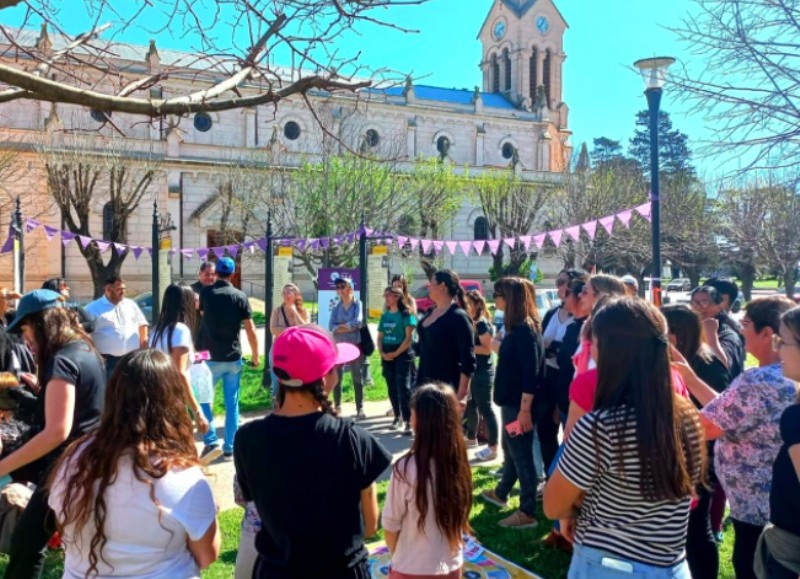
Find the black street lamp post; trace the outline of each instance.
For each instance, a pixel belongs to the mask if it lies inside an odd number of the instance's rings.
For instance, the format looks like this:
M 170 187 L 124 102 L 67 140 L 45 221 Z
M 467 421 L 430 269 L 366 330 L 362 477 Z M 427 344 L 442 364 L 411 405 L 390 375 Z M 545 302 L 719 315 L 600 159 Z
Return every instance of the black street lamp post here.
M 649 112 L 649 119 L 651 170 L 651 206 L 652 246 L 651 299 L 655 306 L 661 306 L 661 277 L 660 222 L 659 162 L 658 122 L 660 103 L 667 70 L 676 60 L 670 57 L 655 57 L 636 61 L 634 65 L 640 70 L 644 79 L 646 88 L 645 93 L 647 99 Z

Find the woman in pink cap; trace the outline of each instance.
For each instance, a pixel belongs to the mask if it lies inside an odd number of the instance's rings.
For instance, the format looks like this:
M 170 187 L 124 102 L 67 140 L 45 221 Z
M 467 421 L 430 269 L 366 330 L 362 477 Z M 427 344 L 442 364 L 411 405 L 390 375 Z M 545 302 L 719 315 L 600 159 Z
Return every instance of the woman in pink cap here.
M 328 333 L 320 327 L 305 325 L 286 329 L 273 344 L 273 369 L 278 378 L 278 410 L 266 417 L 249 423 L 237 432 L 234 447 L 234 462 L 243 500 L 254 502 L 263 524 L 254 541 L 258 555 L 253 574 L 254 579 L 306 579 L 312 577 L 331 579 L 370 579 L 368 555 L 363 538 L 376 534 L 379 511 L 374 481 L 391 465 L 391 455 L 372 435 L 348 421 L 336 417 L 327 395 L 338 381 L 338 368 L 361 354 L 357 346 L 346 343 L 335 344 Z

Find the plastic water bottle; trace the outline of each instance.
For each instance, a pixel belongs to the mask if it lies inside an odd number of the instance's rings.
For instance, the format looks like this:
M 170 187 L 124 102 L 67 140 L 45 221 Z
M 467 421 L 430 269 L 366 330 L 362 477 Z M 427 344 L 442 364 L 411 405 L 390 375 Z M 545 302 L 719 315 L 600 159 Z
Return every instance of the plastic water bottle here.
M 189 375 L 190 381 L 195 397 L 200 404 L 209 403 L 213 403 L 214 393 L 213 376 L 205 361 L 200 361 L 189 367 Z

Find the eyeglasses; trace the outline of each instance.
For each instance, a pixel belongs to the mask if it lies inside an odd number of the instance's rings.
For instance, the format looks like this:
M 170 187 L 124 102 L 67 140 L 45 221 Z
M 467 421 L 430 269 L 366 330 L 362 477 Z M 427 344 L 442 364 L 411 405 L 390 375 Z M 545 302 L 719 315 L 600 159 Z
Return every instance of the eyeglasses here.
M 800 348 L 800 344 L 786 342 L 779 334 L 773 334 L 772 339 L 772 347 L 774 352 L 778 353 L 783 347 L 787 347 Z

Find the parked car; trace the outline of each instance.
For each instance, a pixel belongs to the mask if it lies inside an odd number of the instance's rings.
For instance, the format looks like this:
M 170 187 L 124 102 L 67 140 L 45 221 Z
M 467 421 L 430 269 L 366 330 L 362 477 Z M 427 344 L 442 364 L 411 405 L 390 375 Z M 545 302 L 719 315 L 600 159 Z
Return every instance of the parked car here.
M 426 282 L 423 286 L 412 292 L 414 298 L 416 303 L 418 312 L 421 314 L 434 307 L 434 302 L 429 296 L 429 290 L 430 282 Z M 483 295 L 483 291 L 481 282 L 476 280 L 461 280 L 460 284 L 464 291 L 476 290 Z
M 690 280 L 687 278 L 675 278 L 666 285 L 666 291 L 682 291 L 680 292 L 690 291 L 692 287 Z
M 544 319 L 544 315 L 549 309 L 561 303 L 558 299 L 556 290 L 545 290 L 536 293 L 536 299 L 537 307 L 539 311 L 540 319 Z M 493 316 L 493 324 L 495 327 L 495 331 L 499 332 L 503 328 L 504 322 L 504 312 L 500 310 L 495 309 Z M 551 297 L 551 292 L 555 297 L 555 302 Z
M 152 291 L 144 291 L 131 299 L 138 305 L 149 324 L 153 324 L 153 306 Z

